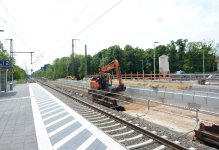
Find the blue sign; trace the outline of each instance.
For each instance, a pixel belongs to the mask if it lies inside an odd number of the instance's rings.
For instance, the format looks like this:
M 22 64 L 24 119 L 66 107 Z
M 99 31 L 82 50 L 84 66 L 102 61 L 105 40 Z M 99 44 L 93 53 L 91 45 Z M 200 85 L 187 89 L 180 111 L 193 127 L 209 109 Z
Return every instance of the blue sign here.
M 9 67 L 9 61 L 0 61 L 0 67 Z

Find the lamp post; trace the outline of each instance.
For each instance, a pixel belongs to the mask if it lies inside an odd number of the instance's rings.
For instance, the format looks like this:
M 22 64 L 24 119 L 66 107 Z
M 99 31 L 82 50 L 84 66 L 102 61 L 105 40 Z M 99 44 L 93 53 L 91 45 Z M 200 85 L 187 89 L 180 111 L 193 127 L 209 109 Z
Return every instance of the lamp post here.
M 155 45 L 160 42 L 154 42 L 154 51 L 153 55 L 154 63 L 154 81 L 155 79 L 155 70 L 156 72 L 155 65 Z

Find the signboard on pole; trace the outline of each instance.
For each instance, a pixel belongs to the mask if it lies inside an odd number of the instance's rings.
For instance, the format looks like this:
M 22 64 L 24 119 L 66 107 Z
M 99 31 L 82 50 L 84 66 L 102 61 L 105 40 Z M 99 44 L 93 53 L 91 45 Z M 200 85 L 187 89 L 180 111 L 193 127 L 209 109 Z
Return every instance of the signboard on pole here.
M 0 67 L 9 67 L 10 63 L 9 65 L 9 61 L 0 61 Z

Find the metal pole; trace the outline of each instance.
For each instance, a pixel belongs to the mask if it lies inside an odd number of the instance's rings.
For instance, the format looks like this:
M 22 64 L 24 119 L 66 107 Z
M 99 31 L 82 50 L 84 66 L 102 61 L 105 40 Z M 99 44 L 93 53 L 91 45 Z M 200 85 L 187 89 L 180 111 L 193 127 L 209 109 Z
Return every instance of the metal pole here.
M 1 94 L 1 85 L 2 87 L 1 83 L 2 81 L 1 77 L 1 73 L 2 71 L 0 67 L 0 96 Z M 4 30 L 0 30 L 0 32 L 4 32 Z
M 1 76 L 1 72 L 2 72 L 0 67 L 0 97 L 1 95 L 1 85 L 2 87 L 1 83 L 2 81 Z
M 25 66 L 26 78 L 26 83 L 28 78 L 28 73 L 26 64 L 26 60 L 25 62 Z
M 155 44 L 160 42 L 154 42 L 154 51 L 153 55 L 154 63 L 154 81 L 155 79 L 155 74 L 156 70 L 155 63 Z
M 5 69 L 4 70 L 5 74 L 4 75 L 5 80 L 4 81 L 5 88 L 5 92 L 7 92 L 7 71 L 9 70 Z
M 72 76 L 74 76 L 74 39 L 72 39 Z
M 11 60 L 11 68 L 12 66 L 11 71 L 11 78 L 13 84 L 13 71 L 14 73 L 13 66 L 13 39 L 10 39 L 10 46 Z
M 76 40 L 80 40 L 78 39 L 72 39 L 72 76 L 75 76 L 74 67 L 75 62 L 74 61 L 74 41 Z
M 142 62 L 142 67 L 143 79 L 144 81 L 144 68 L 143 63 L 143 59 L 141 60 Z
M 87 45 L 85 45 L 85 77 L 87 77 Z
M 154 63 L 154 81 L 155 79 L 155 45 L 154 47 L 154 51 L 153 55 Z
M 205 71 L 205 67 L 204 62 L 205 64 L 204 59 L 204 48 L 203 51 L 203 78 L 204 76 Z
M 31 54 L 31 65 L 32 63 L 32 53 L 33 53 L 35 52 L 30 52 Z
M 4 39 L 6 40 L 10 40 L 10 56 L 11 70 L 11 80 L 13 84 L 13 39 Z

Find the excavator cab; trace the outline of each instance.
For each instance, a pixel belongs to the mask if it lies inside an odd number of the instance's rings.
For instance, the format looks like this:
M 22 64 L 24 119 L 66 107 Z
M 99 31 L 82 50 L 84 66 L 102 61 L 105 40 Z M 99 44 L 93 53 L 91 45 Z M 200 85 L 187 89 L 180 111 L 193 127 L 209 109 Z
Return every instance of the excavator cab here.
M 112 83 L 111 74 L 109 73 L 104 73 L 103 75 L 102 88 L 104 89 L 108 89 L 111 85 L 112 87 Z

